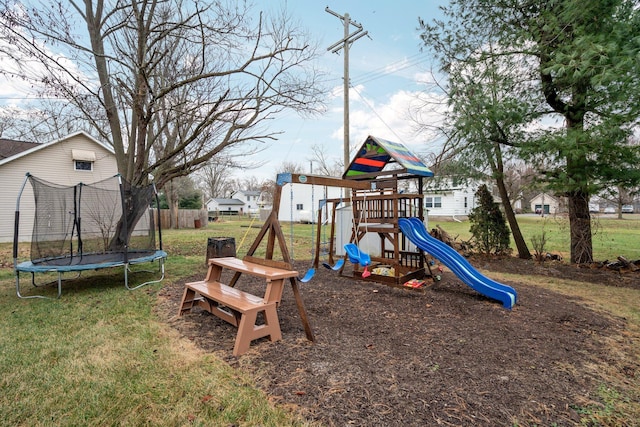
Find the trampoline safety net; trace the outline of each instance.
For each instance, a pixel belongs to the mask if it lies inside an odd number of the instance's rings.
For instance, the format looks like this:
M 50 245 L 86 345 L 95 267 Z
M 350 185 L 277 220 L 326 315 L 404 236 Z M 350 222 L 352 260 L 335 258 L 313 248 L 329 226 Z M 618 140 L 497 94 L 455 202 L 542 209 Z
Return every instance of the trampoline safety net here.
M 91 184 L 80 183 L 73 186 L 63 186 L 51 183 L 30 175 L 28 178 L 32 186 L 35 200 L 35 214 L 31 244 L 31 263 L 42 265 L 68 265 L 110 262 L 127 262 L 129 257 L 141 257 L 156 251 L 156 225 L 149 209 L 154 201 L 156 194 L 155 188 L 152 184 L 142 187 L 134 187 L 128 183 L 119 175 Z

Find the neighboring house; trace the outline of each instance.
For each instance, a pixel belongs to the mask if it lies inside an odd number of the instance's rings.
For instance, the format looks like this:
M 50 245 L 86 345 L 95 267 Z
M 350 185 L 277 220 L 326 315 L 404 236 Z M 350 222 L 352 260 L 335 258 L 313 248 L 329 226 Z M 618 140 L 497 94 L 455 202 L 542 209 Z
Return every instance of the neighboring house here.
M 215 198 L 209 199 L 206 203 L 207 210 L 212 214 L 208 216 L 213 217 L 221 215 L 231 215 L 254 214 L 258 214 L 264 203 L 260 198 L 262 192 L 258 191 L 239 190 L 232 193 L 231 198 Z
M 424 197 L 425 208 L 428 212 L 428 216 L 443 217 L 467 216 L 476 206 L 475 193 L 481 184 L 480 182 L 467 180 L 458 180 L 454 178 L 443 177 L 425 182 L 425 187 L 423 191 Z
M 241 200 L 233 198 L 232 199 L 224 198 L 213 198 L 206 202 L 206 207 L 209 212 L 209 216 L 212 217 L 224 215 L 240 215 L 244 213 L 245 203 Z
M 554 215 L 559 213 L 563 211 L 563 203 L 561 199 L 555 196 L 545 193 L 541 193 L 531 199 L 530 204 L 531 211 L 537 214 Z
M 284 184 L 282 194 L 278 220 L 286 222 L 302 222 L 307 223 L 316 220 L 317 211 L 320 201 L 327 198 L 341 198 L 345 191 L 341 188 L 295 184 Z M 259 197 L 265 193 L 257 191 L 238 190 L 232 193 L 232 198 L 212 198 L 207 201 L 206 206 L 210 217 L 225 215 L 259 214 L 261 209 L 271 211 L 271 206 L 267 206 L 265 201 Z
M 290 222 L 302 222 L 306 223 L 313 222 L 317 222 L 317 212 L 321 200 L 326 199 L 339 199 L 345 196 L 345 190 L 341 188 L 320 186 L 301 184 L 294 184 L 288 183 L 283 186 L 278 218 L 279 221 Z
M 49 143 L 29 143 L 0 139 L 0 183 L 0 205 L 5 206 L 0 212 L 0 242 L 13 241 L 14 212 L 19 192 L 23 184 L 27 172 L 41 179 L 60 185 L 74 185 L 80 182 L 92 183 L 117 175 L 117 166 L 113 150 L 84 132 L 78 132 Z M 21 198 L 20 209 L 20 228 L 19 235 L 21 241 L 30 241 L 34 215 L 34 203 L 32 190 L 28 183 Z
M 258 213 L 262 202 L 260 199 L 261 191 L 256 191 L 240 190 L 235 192 L 231 195 L 232 199 L 236 199 L 242 201 L 244 204 L 244 212 L 249 214 Z

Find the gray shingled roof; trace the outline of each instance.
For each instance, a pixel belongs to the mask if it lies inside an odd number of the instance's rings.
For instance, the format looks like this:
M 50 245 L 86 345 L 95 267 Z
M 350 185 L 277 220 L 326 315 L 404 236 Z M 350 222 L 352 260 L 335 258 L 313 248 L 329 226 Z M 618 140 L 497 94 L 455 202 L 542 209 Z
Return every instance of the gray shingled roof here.
M 214 198 L 213 200 L 217 202 L 218 204 L 231 205 L 242 205 L 246 204 L 242 201 L 237 199 Z
M 0 160 L 8 158 L 39 145 L 38 143 L 29 142 L 6 139 L 0 138 Z

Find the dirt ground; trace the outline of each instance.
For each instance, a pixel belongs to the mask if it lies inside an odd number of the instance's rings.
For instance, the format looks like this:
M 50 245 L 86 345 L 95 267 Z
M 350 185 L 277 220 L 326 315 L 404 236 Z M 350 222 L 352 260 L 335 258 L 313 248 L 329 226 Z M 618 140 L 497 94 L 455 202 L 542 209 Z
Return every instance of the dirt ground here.
M 215 353 L 240 369 L 248 369 L 258 378 L 259 384 L 277 404 L 291 408 L 307 418 L 329 426 L 440 426 L 578 425 L 585 408 L 603 405 L 595 393 L 600 383 L 596 366 L 606 363 L 632 382 L 640 379 L 640 367 L 628 361 L 617 360 L 604 347 L 606 340 L 626 327 L 625 321 L 597 314 L 573 299 L 523 283 L 509 282 L 518 291 L 518 305 L 510 311 L 478 294 L 445 269 L 441 282 L 431 284 L 422 292 L 401 289 L 341 277 L 335 272 L 321 267 L 311 281 L 300 286 L 316 340 L 313 344 L 306 339 L 290 287 L 286 287 L 279 313 L 283 339 L 275 343 L 264 340 L 254 342 L 249 352 L 237 359 L 231 355 L 236 329 L 198 308 L 170 324 L 206 351 Z M 510 258 L 494 259 L 474 258 L 471 263 L 480 269 L 562 277 L 614 286 L 640 287 L 640 273 L 619 274 L 611 271 L 583 269 L 556 262 L 542 264 Z M 178 283 L 161 289 L 159 311 L 168 320 L 176 314 L 183 287 Z M 263 291 L 264 283 L 243 275 L 237 287 L 256 293 Z M 304 272 L 310 264 L 298 263 L 298 270 Z M 204 271 L 193 279 L 202 280 Z

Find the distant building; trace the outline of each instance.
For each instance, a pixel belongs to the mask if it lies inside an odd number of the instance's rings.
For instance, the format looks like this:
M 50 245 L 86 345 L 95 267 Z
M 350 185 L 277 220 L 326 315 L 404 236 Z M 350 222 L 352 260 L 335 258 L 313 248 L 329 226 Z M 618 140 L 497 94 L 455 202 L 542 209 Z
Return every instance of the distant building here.
M 209 213 L 210 218 L 218 216 L 229 215 L 241 215 L 245 213 L 245 203 L 241 200 L 233 198 L 232 199 L 226 198 L 215 198 L 207 200 L 206 207 Z
M 258 213 L 262 203 L 262 201 L 260 198 L 262 192 L 260 191 L 239 190 L 231 194 L 232 199 L 236 199 L 242 201 L 244 204 L 244 208 L 243 206 L 244 213 L 251 214 Z
M 308 223 L 317 221 L 317 212 L 322 199 L 339 199 L 344 197 L 345 190 L 341 188 L 288 183 L 283 186 L 278 218 L 279 221 L 290 222 L 299 222 Z M 350 199 L 345 199 L 345 203 L 350 201 Z
M 450 178 L 446 177 L 426 181 L 425 187 L 423 191 L 425 208 L 428 212 L 428 216 L 445 217 L 467 216 L 476 206 L 475 193 L 481 184 L 480 182 L 463 179 Z
M 540 193 L 530 200 L 530 205 L 531 211 L 537 214 L 554 215 L 560 213 L 564 211 L 564 202 L 561 198 L 551 195 L 547 193 Z

